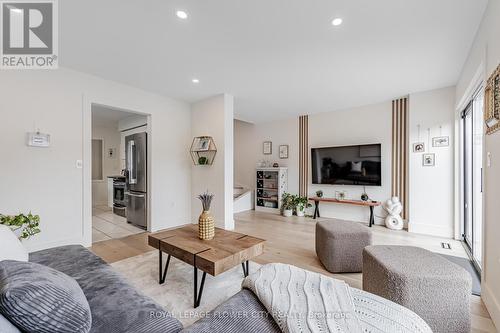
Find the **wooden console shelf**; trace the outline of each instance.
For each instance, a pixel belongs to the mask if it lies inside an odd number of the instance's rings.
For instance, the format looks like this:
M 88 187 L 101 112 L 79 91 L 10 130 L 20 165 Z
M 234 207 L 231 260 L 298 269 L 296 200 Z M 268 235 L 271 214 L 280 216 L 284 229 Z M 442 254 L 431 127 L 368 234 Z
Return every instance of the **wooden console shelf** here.
M 370 228 L 374 223 L 374 215 L 373 213 L 374 207 L 381 205 L 381 202 L 375 201 L 350 200 L 341 200 L 333 198 L 311 197 L 308 199 L 315 202 L 314 220 L 316 217 L 320 217 L 319 207 L 319 203 L 322 202 L 332 203 L 345 204 L 369 207 L 370 211 L 370 215 L 369 224 Z

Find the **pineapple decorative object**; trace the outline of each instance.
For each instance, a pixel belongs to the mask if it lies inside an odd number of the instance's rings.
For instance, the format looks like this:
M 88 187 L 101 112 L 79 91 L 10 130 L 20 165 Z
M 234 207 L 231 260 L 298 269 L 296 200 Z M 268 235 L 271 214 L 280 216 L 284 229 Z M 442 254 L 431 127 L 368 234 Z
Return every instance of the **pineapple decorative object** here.
M 214 238 L 215 232 L 215 226 L 214 219 L 210 213 L 210 209 L 211 203 L 214 197 L 214 194 L 211 194 L 207 192 L 198 196 L 198 198 L 202 203 L 203 211 L 199 217 L 199 238 L 203 240 L 210 240 Z

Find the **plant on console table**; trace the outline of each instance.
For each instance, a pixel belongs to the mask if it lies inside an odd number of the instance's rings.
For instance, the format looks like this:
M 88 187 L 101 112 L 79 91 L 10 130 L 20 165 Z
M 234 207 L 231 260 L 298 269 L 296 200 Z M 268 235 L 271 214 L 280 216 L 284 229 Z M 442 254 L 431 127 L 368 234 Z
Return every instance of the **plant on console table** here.
M 305 216 L 305 212 L 306 208 L 308 208 L 312 206 L 309 202 L 307 197 L 302 197 L 298 196 L 295 198 L 295 202 L 296 212 L 297 216 L 301 217 Z
M 7 226 L 21 239 L 27 239 L 36 234 L 40 233 L 41 231 L 39 227 L 40 219 L 39 215 L 33 215 L 30 211 L 27 215 L 23 214 L 14 215 L 14 216 L 0 214 L 0 224 Z
M 214 194 L 209 193 L 207 192 L 198 196 L 198 198 L 202 203 L 203 211 L 199 217 L 199 238 L 203 240 L 210 240 L 214 238 L 215 234 L 215 224 L 214 219 L 211 214 L 210 211 L 211 204 L 214 197 Z
M 290 217 L 293 215 L 293 211 L 296 205 L 295 204 L 296 196 L 289 193 L 285 193 L 282 195 L 281 204 L 281 209 L 282 215 L 286 217 Z

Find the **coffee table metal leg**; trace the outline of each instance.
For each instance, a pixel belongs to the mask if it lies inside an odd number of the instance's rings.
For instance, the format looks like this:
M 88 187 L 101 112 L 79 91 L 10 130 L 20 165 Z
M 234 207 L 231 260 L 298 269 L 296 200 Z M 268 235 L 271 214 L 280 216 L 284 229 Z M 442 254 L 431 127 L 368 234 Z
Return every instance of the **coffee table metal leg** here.
M 169 253 L 166 264 L 164 271 L 163 269 L 163 265 L 162 252 L 163 251 L 159 250 L 159 284 L 163 284 L 165 282 L 166 276 L 168 269 L 171 257 L 171 256 Z
M 249 274 L 249 262 L 247 259 L 247 261 L 242 263 L 243 273 L 244 273 L 244 277 L 247 277 Z
M 201 283 L 199 291 L 198 290 L 198 270 L 196 266 L 194 266 L 194 308 L 196 308 L 200 305 L 203 289 L 206 276 L 206 272 L 203 272 Z

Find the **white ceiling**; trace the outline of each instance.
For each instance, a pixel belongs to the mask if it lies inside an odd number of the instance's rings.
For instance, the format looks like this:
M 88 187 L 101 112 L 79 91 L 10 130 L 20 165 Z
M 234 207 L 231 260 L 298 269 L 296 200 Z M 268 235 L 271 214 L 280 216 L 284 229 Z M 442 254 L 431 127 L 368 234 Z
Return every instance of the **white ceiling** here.
M 91 109 L 92 113 L 92 126 L 97 126 L 110 128 L 114 128 L 118 129 L 118 125 L 119 121 L 128 117 L 136 116 L 138 114 L 116 109 L 105 106 L 93 104 Z
M 59 2 L 60 30 L 60 64 L 65 66 L 190 102 L 223 92 L 235 95 L 235 116 L 242 120 L 258 121 L 302 114 L 330 111 L 379 102 L 413 92 L 449 86 L 456 84 L 488 0 L 209 0 L 152 0 L 146 1 L 102 0 L 66 0 Z M 182 9 L 189 13 L 189 20 L 183 21 L 174 16 L 176 9 Z M 334 17 L 342 17 L 344 22 L 339 28 L 329 24 Z M 191 82 L 195 76 L 201 82 L 196 85 Z

